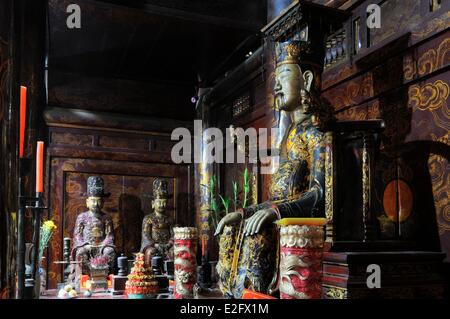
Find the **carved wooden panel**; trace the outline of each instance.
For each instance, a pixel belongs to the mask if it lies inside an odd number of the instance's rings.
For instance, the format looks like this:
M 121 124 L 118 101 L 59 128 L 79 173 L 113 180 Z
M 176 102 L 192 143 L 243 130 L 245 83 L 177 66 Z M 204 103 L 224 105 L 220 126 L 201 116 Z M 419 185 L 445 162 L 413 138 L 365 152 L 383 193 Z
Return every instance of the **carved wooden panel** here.
M 371 73 L 367 73 L 363 75 L 351 80 L 352 81 L 345 82 L 323 93 L 323 98 L 327 99 L 333 106 L 335 110 L 340 110 L 347 107 L 355 106 L 369 98 L 373 97 L 374 93 L 374 87 L 373 89 L 374 80 Z
M 112 136 L 100 136 L 98 144 L 100 146 L 98 147 L 115 148 L 134 150 L 139 150 L 144 152 L 149 151 L 150 147 L 150 143 L 148 139 L 140 138 L 132 138 Z
M 52 132 L 50 136 L 50 143 L 54 144 L 83 146 L 89 147 L 92 146 L 93 142 L 93 135 L 82 134 L 78 134 L 65 132 Z

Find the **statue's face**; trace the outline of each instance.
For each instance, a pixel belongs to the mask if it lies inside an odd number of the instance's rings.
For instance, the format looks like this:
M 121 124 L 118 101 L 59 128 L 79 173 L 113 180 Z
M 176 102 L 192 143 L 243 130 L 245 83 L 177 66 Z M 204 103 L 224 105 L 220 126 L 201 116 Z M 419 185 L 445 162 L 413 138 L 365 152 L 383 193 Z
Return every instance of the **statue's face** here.
M 167 206 L 168 200 L 166 199 L 157 198 L 152 201 L 152 208 L 153 208 L 155 212 L 159 213 L 163 213 L 167 210 L 166 209 Z
M 284 64 L 277 67 L 275 71 L 275 85 L 274 89 L 276 109 L 289 112 L 293 111 L 302 107 L 302 102 L 301 91 L 309 91 L 311 86 L 313 76 L 311 72 L 307 70 L 303 75 L 298 64 Z
M 303 86 L 303 79 L 302 74 L 298 65 L 294 64 L 283 64 L 285 65 L 278 66 L 275 71 L 275 88 L 274 88 L 276 108 L 277 109 L 285 111 L 292 111 L 299 107 L 300 97 L 300 92 Z
M 103 207 L 104 201 L 102 197 L 88 197 L 86 201 L 86 204 L 90 212 L 97 213 L 101 212 L 101 210 Z

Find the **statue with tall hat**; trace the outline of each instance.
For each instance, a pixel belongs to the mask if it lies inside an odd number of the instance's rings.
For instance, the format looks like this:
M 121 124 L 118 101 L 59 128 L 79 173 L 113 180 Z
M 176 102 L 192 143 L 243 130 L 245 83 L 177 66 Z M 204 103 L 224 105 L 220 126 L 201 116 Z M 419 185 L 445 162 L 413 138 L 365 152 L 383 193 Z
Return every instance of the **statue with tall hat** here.
M 156 178 L 153 182 L 153 195 L 152 206 L 153 212 L 144 217 L 142 225 L 142 239 L 140 252 L 144 253 L 146 266 L 150 266 L 152 258 L 159 255 L 164 260 L 173 260 L 173 232 L 172 228 L 173 224 L 173 218 L 168 213 L 167 208 L 168 200 L 170 197 L 168 191 L 168 184 L 166 180 Z
M 114 242 L 114 231 L 112 218 L 107 214 L 102 211 L 104 203 L 104 199 L 111 195 L 104 192 L 104 180 L 98 176 L 90 176 L 87 181 L 87 195 L 86 204 L 88 211 L 82 213 L 77 216 L 73 237 L 72 259 L 76 261 L 75 270 L 75 286 L 79 289 L 81 274 L 90 274 L 91 259 L 99 257 L 106 257 L 111 273 L 113 270 L 116 253 Z
M 276 43 L 276 60 L 274 95 L 274 108 L 289 120 L 283 129 L 278 147 L 280 154 L 278 168 L 272 175 L 268 201 L 228 214 L 220 221 L 216 230 L 216 235 L 220 235 L 220 243 L 219 262 L 217 266 L 220 288 L 226 297 L 241 298 L 244 288 L 267 294 L 276 290 L 278 282 L 279 255 L 278 234 L 274 222 L 282 218 L 297 217 L 324 217 L 325 161 L 325 145 L 324 134 L 321 129 L 332 119 L 331 109 L 319 99 L 315 92 L 315 77 L 320 75 L 320 54 L 315 55 L 308 46 L 308 41 L 302 41 L 301 35 L 294 35 L 292 38 Z

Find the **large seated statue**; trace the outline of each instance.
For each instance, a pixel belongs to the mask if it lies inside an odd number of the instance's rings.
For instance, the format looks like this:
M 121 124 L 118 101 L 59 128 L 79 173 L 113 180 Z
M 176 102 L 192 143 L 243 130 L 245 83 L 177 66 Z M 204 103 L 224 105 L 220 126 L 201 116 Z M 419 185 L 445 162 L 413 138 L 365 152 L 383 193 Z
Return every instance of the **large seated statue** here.
M 221 289 L 225 296 L 231 298 L 240 298 L 245 287 L 263 293 L 270 293 L 276 285 L 279 250 L 278 249 L 278 234 L 274 222 L 279 219 L 291 217 L 324 217 L 324 200 L 325 178 L 324 172 L 325 160 L 324 136 L 319 127 L 332 117 L 327 105 L 320 103 L 314 94 L 314 67 L 301 57 L 302 50 L 300 41 L 292 40 L 278 43 L 276 52 L 277 64 L 275 72 L 275 109 L 289 116 L 291 124 L 282 134 L 283 138 L 280 147 L 280 159 L 278 169 L 271 177 L 271 183 L 269 191 L 270 200 L 227 215 L 220 221 L 216 230 L 216 235 L 221 234 L 219 260 L 217 268 Z
M 159 256 L 163 258 L 163 260 L 173 260 L 173 232 L 172 228 L 173 224 L 173 219 L 167 213 L 166 209 L 169 196 L 167 182 L 161 179 L 155 179 L 153 183 L 153 194 L 152 207 L 154 211 L 144 217 L 142 225 L 142 239 L 140 252 L 144 253 L 145 257 L 145 264 L 150 267 L 152 257 Z
M 111 217 L 103 212 L 102 209 L 104 202 L 104 198 L 110 196 L 104 192 L 104 182 L 102 178 L 97 176 L 90 176 L 87 182 L 87 194 L 86 205 L 89 210 L 78 215 L 74 231 L 74 245 L 72 251 L 72 259 L 78 262 L 75 267 L 75 286 L 79 288 L 81 274 L 90 274 L 90 261 L 94 258 L 104 256 L 108 258 L 108 265 L 112 273 L 116 254 L 114 242 L 113 223 Z

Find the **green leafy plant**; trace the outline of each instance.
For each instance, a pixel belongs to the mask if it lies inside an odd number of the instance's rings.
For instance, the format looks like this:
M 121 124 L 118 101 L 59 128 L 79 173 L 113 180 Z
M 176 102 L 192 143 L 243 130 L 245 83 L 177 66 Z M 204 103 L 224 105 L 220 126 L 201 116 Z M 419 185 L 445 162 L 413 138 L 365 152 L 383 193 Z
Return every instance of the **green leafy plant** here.
M 217 193 L 217 179 L 216 175 L 212 175 L 209 181 L 208 185 L 200 185 L 208 190 L 210 209 L 211 213 L 209 215 L 209 222 L 215 230 L 224 212 L 229 215 L 230 209 L 231 199 L 223 197 L 222 195 Z M 239 199 L 240 191 L 238 182 L 232 180 L 233 201 L 234 211 L 241 207 L 246 209 L 249 198 L 250 190 L 250 176 L 248 168 L 245 168 L 243 175 L 244 180 L 243 187 L 243 197 L 242 206 L 240 206 Z M 217 199 L 217 195 L 220 199 L 219 203 Z
M 234 202 L 233 200 L 234 206 L 234 210 L 236 211 L 238 207 L 238 198 L 239 192 L 238 183 L 234 181 L 232 183 L 233 188 Z
M 225 209 L 225 214 L 228 214 L 229 212 L 230 199 L 228 198 L 223 198 L 219 193 L 219 196 L 222 202 L 223 206 Z
M 245 208 L 247 207 L 248 195 L 250 191 L 250 178 L 248 170 L 248 168 L 246 168 L 244 172 L 244 198 L 242 207 Z

